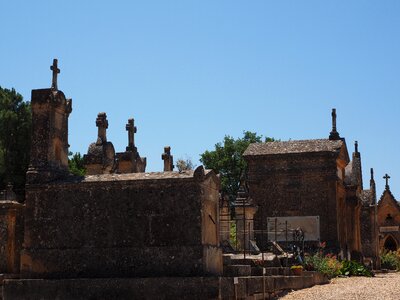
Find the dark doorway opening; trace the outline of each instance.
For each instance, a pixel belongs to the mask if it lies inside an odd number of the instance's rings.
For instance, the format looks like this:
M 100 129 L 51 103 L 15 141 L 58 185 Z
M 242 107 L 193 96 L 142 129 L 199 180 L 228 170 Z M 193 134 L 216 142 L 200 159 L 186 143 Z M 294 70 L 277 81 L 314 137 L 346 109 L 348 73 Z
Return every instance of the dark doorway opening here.
M 397 244 L 395 240 L 394 240 L 392 236 L 388 236 L 385 241 L 384 246 L 385 249 L 392 251 L 396 251 L 397 249 Z

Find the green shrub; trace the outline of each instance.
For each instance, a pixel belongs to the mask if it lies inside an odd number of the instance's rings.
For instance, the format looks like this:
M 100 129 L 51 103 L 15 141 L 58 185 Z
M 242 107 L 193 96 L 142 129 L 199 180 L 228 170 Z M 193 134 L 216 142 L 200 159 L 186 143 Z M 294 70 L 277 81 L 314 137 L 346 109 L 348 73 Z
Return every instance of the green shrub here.
M 355 261 L 346 261 L 348 260 L 340 261 L 337 258 L 337 257 L 331 254 L 323 255 L 321 250 L 317 254 L 310 256 L 306 256 L 304 262 L 304 266 L 306 270 L 313 271 L 317 271 L 326 275 L 330 278 L 336 277 L 341 275 L 348 276 L 363 276 L 370 277 L 374 275 L 368 268 L 361 264 Z
M 397 251 L 392 251 L 384 250 L 380 255 L 381 263 L 381 267 L 384 268 L 394 270 L 400 270 L 400 249 Z
M 351 261 L 346 260 L 342 261 L 342 266 L 340 270 L 341 275 L 348 276 L 362 276 L 371 277 L 374 275 L 373 274 L 368 268 L 361 264 L 355 261 Z

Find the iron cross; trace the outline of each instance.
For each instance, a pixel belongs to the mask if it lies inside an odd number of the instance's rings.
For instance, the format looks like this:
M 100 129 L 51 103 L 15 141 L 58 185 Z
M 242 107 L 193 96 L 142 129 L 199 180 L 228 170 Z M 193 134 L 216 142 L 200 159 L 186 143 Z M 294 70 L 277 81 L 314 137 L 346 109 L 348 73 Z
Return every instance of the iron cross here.
M 55 90 L 58 90 L 57 83 L 57 74 L 61 73 L 60 72 L 60 68 L 59 70 L 57 64 L 58 64 L 58 60 L 57 59 L 53 59 L 53 65 L 49 67 L 52 71 L 52 84 L 51 88 Z
M 387 174 L 386 173 L 384 177 L 383 177 L 386 181 L 386 188 L 390 187 L 389 186 L 388 182 L 391 177 Z

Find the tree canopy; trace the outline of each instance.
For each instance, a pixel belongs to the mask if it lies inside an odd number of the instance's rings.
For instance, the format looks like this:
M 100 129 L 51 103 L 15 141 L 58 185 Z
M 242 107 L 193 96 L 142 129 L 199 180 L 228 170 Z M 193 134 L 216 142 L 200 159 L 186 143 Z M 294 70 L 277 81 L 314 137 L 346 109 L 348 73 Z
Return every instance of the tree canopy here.
M 13 89 L 0 88 L 0 189 L 4 189 L 8 183 L 12 183 L 16 192 L 24 188 L 26 176 L 25 175 L 29 164 L 29 160 L 31 140 L 31 111 L 29 102 L 24 102 L 22 96 Z
M 83 176 L 86 174 L 86 170 L 84 166 L 84 162 L 83 158 L 79 152 L 74 153 L 70 152 L 69 151 L 68 163 L 69 171 L 73 174 L 79 176 Z
M 263 142 L 274 141 L 274 139 L 266 137 L 264 140 L 262 135 L 257 135 L 257 133 L 248 131 L 243 131 L 243 137 L 235 139 L 228 135 L 225 136 L 222 142 L 215 144 L 215 150 L 209 151 L 208 150 L 203 153 L 200 160 L 207 169 L 212 169 L 220 174 L 222 192 L 228 195 L 231 201 L 235 198 L 239 188 L 241 178 L 244 174 L 246 169 L 246 163 L 242 156 L 244 152 L 250 143 L 259 143 Z

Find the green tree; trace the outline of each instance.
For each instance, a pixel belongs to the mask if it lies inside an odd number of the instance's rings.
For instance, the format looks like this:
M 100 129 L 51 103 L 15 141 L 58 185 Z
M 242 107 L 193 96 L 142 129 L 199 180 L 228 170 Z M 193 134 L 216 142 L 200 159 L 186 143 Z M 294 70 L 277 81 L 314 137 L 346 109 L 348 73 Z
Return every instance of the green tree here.
M 29 102 L 24 102 L 22 96 L 13 89 L 9 90 L 0 87 L 0 189 L 4 189 L 8 183 L 13 184 L 14 188 L 17 193 L 22 193 L 26 179 L 26 172 L 29 164 L 29 160 L 31 140 L 31 111 Z
M 84 166 L 84 162 L 83 158 L 79 152 L 73 154 L 72 152 L 69 152 L 69 156 L 68 161 L 69 171 L 73 174 L 79 176 L 83 176 L 86 174 L 86 170 Z
M 243 131 L 243 137 L 235 139 L 233 137 L 226 135 L 223 141 L 215 144 L 215 150 L 209 151 L 208 150 L 203 153 L 200 160 L 207 169 L 212 169 L 220 174 L 222 192 L 228 195 L 231 202 L 235 199 L 237 193 L 240 185 L 240 180 L 246 169 L 246 163 L 242 156 L 244 152 L 250 143 L 258 143 L 263 142 L 263 137 L 253 132 L 247 131 Z M 268 137 L 264 139 L 265 142 L 274 141 L 274 139 Z

